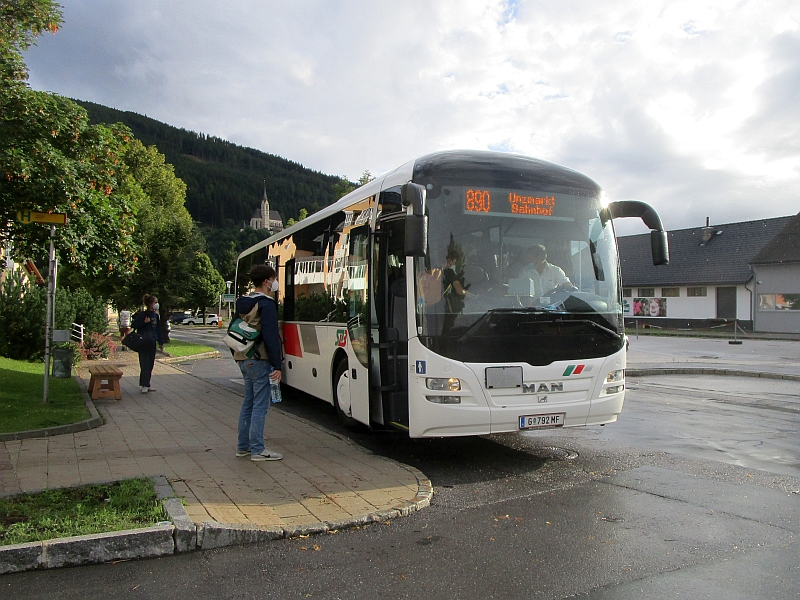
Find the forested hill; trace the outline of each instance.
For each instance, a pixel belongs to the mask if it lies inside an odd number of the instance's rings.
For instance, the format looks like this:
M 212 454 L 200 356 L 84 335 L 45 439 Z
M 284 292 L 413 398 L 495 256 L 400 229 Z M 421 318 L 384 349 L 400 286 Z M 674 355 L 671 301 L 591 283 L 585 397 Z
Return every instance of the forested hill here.
M 122 123 L 128 126 L 137 138 L 147 145 L 155 145 L 158 149 L 175 168 L 176 173 L 187 185 L 187 208 L 194 219 L 212 227 L 240 227 L 260 205 L 265 183 L 271 209 L 280 211 L 284 223 L 290 218 L 297 218 L 301 208 L 306 208 L 310 214 L 333 202 L 335 198 L 332 187 L 340 178 L 312 171 L 295 162 L 250 148 L 240 146 L 218 138 L 177 128 L 133 112 L 122 111 L 90 102 L 75 100 L 89 112 L 90 123 Z

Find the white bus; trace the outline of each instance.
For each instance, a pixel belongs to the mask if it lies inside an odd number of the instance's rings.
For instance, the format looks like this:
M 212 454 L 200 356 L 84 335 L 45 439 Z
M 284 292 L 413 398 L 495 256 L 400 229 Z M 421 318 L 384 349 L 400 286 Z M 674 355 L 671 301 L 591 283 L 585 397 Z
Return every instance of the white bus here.
M 650 227 L 654 264 L 668 263 L 667 237 L 655 210 L 639 201 L 605 202 L 604 192 L 594 181 L 576 171 L 525 156 L 477 151 L 447 151 L 418 158 L 366 184 L 327 207 L 243 252 L 237 260 L 236 292 L 248 292 L 248 273 L 253 264 L 270 263 L 278 270 L 284 383 L 333 404 L 345 425 L 402 429 L 412 437 L 464 436 L 542 428 L 603 424 L 615 421 L 623 407 L 626 361 L 619 265 L 612 218 L 638 216 Z M 546 262 L 531 257 L 546 250 Z M 542 289 L 560 281 L 560 289 Z

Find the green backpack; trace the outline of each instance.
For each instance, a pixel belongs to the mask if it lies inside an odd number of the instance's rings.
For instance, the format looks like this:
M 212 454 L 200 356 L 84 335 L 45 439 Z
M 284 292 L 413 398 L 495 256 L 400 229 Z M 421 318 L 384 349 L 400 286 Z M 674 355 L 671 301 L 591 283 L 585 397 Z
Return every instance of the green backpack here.
M 257 329 L 249 324 L 241 318 L 238 317 L 232 320 L 222 341 L 234 352 L 240 352 L 245 354 L 248 359 L 253 358 L 257 351 L 257 346 L 261 339 L 260 327 Z M 257 306 L 252 310 L 258 310 Z

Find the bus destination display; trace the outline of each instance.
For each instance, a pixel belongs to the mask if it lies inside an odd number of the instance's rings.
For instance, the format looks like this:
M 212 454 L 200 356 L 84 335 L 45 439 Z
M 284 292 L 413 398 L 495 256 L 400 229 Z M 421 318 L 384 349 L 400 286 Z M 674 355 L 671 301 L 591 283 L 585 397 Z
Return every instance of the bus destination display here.
M 551 218 L 557 220 L 573 220 L 574 198 L 570 196 L 508 190 L 501 190 L 489 188 L 466 187 L 464 188 L 451 188 L 449 191 L 463 197 L 463 213 L 468 214 L 486 214 L 541 218 Z

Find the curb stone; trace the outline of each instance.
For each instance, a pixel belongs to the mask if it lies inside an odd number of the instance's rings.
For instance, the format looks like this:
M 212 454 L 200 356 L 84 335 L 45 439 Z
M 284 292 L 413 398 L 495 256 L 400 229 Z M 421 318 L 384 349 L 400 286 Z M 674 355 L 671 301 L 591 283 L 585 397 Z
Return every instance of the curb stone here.
M 229 546 L 249 544 L 284 538 L 284 529 L 279 527 L 261 527 L 243 524 L 239 525 L 232 525 L 224 524 L 213 521 L 207 521 L 202 524 L 203 533 L 199 547 L 204 550 Z
M 682 375 L 708 375 L 749 377 L 782 380 L 787 380 L 800 381 L 800 375 L 737 370 L 733 369 L 721 369 L 698 367 L 678 367 L 676 368 L 630 368 L 626 369 L 626 377 L 636 377 L 679 374 Z
M 160 524 L 150 527 L 123 531 L 94 534 L 4 546 L 0 547 L 0 574 L 12 573 L 40 568 L 52 568 L 100 563 L 115 560 L 120 560 L 168 555 L 174 553 L 173 524 Z
M 198 528 L 185 511 L 181 499 L 175 496 L 174 491 L 165 476 L 154 476 L 153 479 L 157 496 L 161 500 L 165 510 L 172 521 L 174 527 L 173 536 L 176 553 L 188 552 L 198 548 Z
M 162 524 L 151 527 L 117 532 L 104 533 L 43 541 L 42 567 L 50 568 L 107 562 L 107 561 L 160 556 L 174 554 L 173 528 L 172 524 Z
M 90 414 L 90 418 L 76 423 L 27 431 L 6 433 L 0 433 L 0 442 L 12 441 L 33 438 L 40 438 L 80 432 L 96 428 L 100 426 L 104 423 L 88 393 L 88 391 L 83 380 L 77 374 L 73 376 L 77 381 L 86 406 Z

